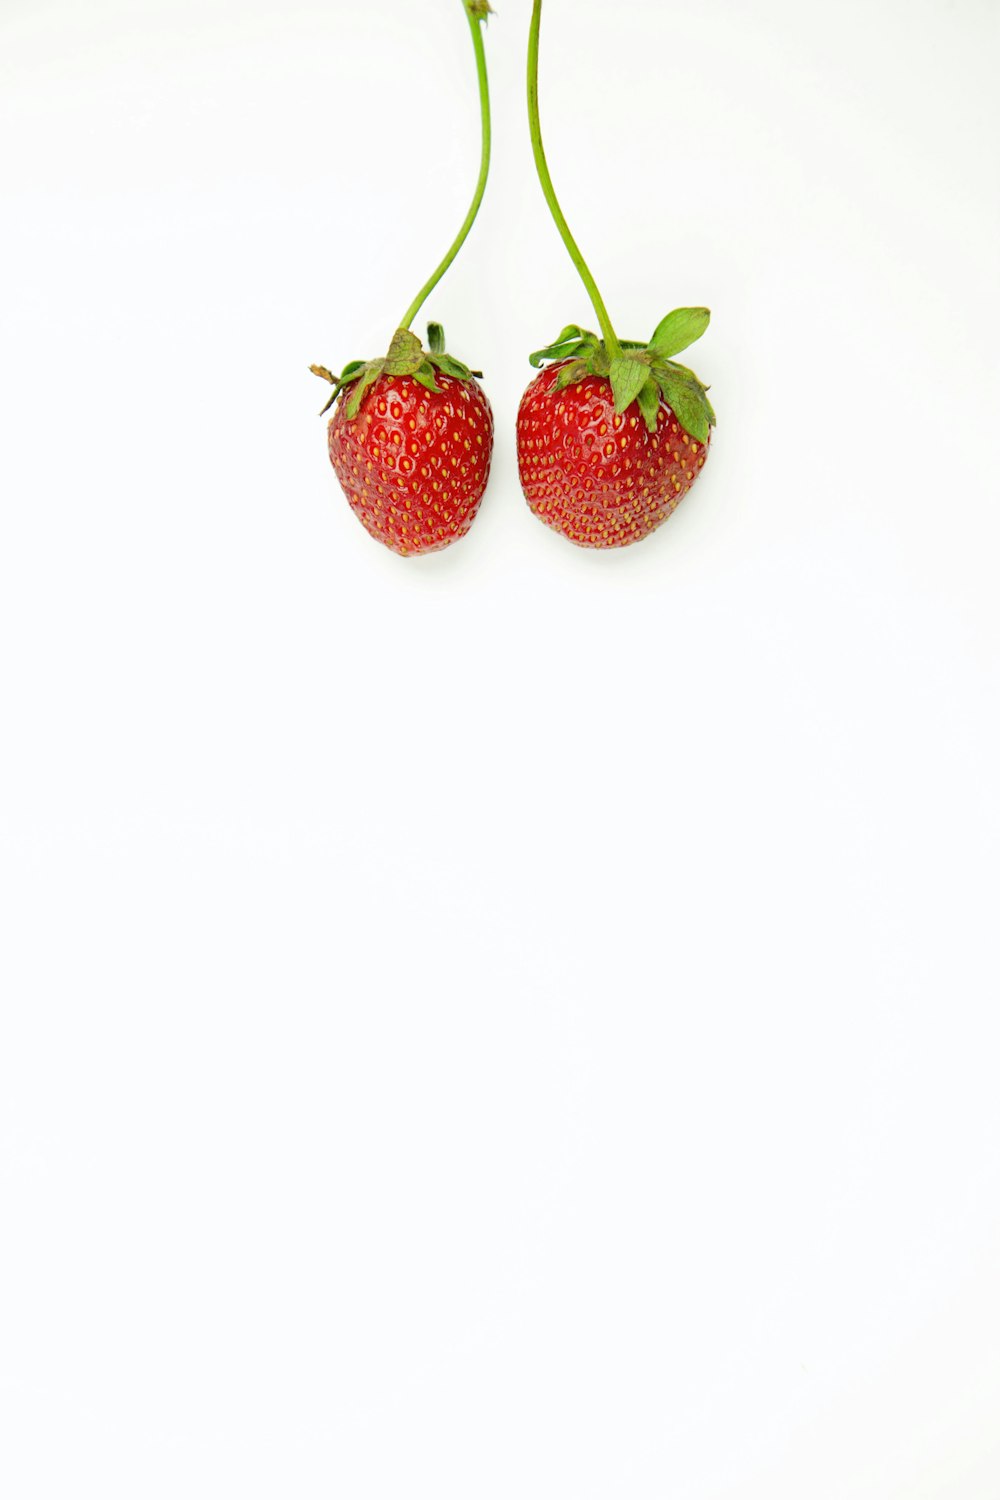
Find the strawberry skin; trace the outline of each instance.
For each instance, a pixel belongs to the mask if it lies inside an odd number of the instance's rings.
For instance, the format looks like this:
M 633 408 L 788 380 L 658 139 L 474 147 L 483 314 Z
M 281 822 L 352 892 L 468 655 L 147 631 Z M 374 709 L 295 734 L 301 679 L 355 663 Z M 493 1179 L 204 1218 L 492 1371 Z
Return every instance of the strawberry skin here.
M 438 372 L 434 381 L 441 389 L 436 393 L 408 375 L 382 375 L 367 389 L 356 417 L 346 417 L 347 397 L 342 393 L 327 429 L 330 460 L 352 509 L 370 534 L 399 555 L 417 555 L 442 549 L 465 535 L 476 516 L 489 476 L 493 443 L 493 414 L 485 393 L 476 379 L 460 379 Z
M 701 472 L 709 444 L 698 442 L 682 427 L 665 399 L 660 399 L 655 432 L 650 432 L 636 401 L 616 416 L 610 382 L 602 376 L 588 375 L 561 390 L 555 388 L 560 369 L 570 362 L 565 359 L 546 367 L 525 391 L 517 416 L 517 448 L 520 479 L 529 507 L 543 522 L 579 546 L 601 548 L 622 547 L 645 538 L 669 516 Z

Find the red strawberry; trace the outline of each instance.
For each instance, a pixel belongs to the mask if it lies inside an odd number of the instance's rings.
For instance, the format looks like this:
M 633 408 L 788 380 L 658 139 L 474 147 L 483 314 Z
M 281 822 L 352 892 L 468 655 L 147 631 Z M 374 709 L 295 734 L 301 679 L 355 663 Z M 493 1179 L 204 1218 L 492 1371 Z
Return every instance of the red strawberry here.
M 429 325 L 430 353 L 426 355 L 414 334 L 399 330 L 385 359 L 349 365 L 338 380 L 325 368 L 314 365 L 313 372 L 334 383 L 337 406 L 327 428 L 330 460 L 352 508 L 371 536 L 402 556 L 440 550 L 465 535 L 473 522 L 488 481 L 493 447 L 493 418 L 488 398 L 471 371 L 444 352 L 444 334 L 439 325 Z
M 383 359 L 350 362 L 338 378 L 321 364 L 309 367 L 335 387 L 322 413 L 338 402 L 327 429 L 330 460 L 351 506 L 371 536 L 403 557 L 442 549 L 466 534 L 478 510 L 489 476 L 494 437 L 491 407 L 473 372 L 446 353 L 441 325 L 429 324 L 427 352 L 410 329 L 418 312 L 459 253 L 475 221 L 487 184 L 491 145 L 490 108 L 483 30 L 491 10 L 488 0 L 462 0 L 474 50 L 480 105 L 480 169 L 471 205 L 448 252 L 408 308 Z M 396 238 L 406 238 L 406 225 L 396 225 Z M 349 238 L 344 242 L 350 252 L 359 249 Z
M 558 374 L 571 363 L 563 361 L 545 369 L 526 389 L 517 417 L 517 447 L 520 478 L 529 507 L 543 521 L 581 547 L 615 547 L 641 540 L 667 518 L 693 483 L 705 461 L 708 443 L 699 443 L 684 430 L 662 396 L 656 408 L 655 431 L 650 431 L 637 403 L 617 415 L 609 380 L 592 375 L 558 390 Z
M 342 396 L 327 428 L 331 462 L 352 509 L 372 536 L 402 556 L 439 550 L 465 535 L 477 513 L 489 476 L 493 439 L 493 418 L 489 402 L 478 381 L 438 374 L 439 393 L 432 392 L 408 376 L 380 376 L 366 393 L 356 418 L 346 416 L 346 402 Z
M 671 513 L 703 468 L 715 419 L 705 384 L 672 357 L 698 339 L 710 323 L 706 308 L 677 308 L 661 320 L 647 344 L 618 340 L 599 290 L 559 207 L 544 152 L 538 105 L 538 61 L 542 0 L 533 0 L 528 56 L 528 99 L 529 127 L 539 181 L 554 222 L 590 296 L 601 330 L 601 338 L 574 325 L 566 326 L 553 344 L 529 357 L 533 367 L 554 361 L 526 390 L 517 417 L 517 441 L 520 478 L 529 507 L 548 525 L 582 547 L 622 547 L 651 534 Z

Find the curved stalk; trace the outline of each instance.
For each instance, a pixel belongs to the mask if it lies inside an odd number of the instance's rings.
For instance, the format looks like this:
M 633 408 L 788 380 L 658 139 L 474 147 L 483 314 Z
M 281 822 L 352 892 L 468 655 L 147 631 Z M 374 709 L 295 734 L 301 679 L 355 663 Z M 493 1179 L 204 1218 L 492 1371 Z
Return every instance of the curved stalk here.
M 456 238 L 442 261 L 414 299 L 399 326 L 407 330 L 427 298 L 442 278 L 456 257 L 467 237 L 477 216 L 484 194 L 489 170 L 491 147 L 491 124 L 488 80 L 482 30 L 489 8 L 480 0 L 463 0 L 463 6 L 470 26 L 475 54 L 481 112 L 481 130 L 482 142 L 480 171 L 472 203 Z
M 528 106 L 530 131 L 536 169 L 546 201 L 559 233 L 588 293 L 596 313 L 609 357 L 615 358 L 621 354 L 621 346 L 611 322 L 599 290 L 565 219 L 554 190 L 545 155 L 541 132 L 538 102 L 538 55 L 542 0 L 534 0 L 529 39 L 528 62 Z

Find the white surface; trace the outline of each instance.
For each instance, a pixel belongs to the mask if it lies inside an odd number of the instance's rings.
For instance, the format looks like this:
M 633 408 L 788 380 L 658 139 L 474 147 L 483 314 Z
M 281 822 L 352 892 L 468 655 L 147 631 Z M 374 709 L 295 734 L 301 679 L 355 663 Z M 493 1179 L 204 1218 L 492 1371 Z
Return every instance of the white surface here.
M 474 82 L 466 27 L 453 0 L 265 4 L 260 0 L 4 0 L 0 21 L 4 296 L 0 468 L 4 928 L 0 1052 L 0 1488 L 6 1500 L 261 1497 L 468 1500 L 995 1500 L 1000 1490 L 997 657 L 997 9 L 985 0 L 651 4 L 549 0 L 543 28 L 543 112 L 554 179 L 623 335 L 644 336 L 671 305 L 707 301 L 715 322 L 691 362 L 711 384 L 721 426 L 705 476 L 654 539 L 617 555 L 579 552 L 537 524 L 517 490 L 512 425 L 531 350 L 589 311 L 533 179 L 522 97 L 527 0 L 507 0 L 487 34 L 496 105 L 496 167 L 475 237 L 430 304 L 458 356 L 483 365 L 499 428 L 494 478 L 472 535 L 446 554 L 405 563 L 369 541 L 334 486 L 308 363 L 377 354 L 465 210 L 476 166 Z

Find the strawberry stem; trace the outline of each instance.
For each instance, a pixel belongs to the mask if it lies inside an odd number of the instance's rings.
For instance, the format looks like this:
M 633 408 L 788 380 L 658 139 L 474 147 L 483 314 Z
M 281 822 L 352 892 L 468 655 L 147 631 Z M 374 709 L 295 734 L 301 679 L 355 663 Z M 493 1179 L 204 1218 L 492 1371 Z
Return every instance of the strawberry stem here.
M 477 216 L 484 194 L 489 170 L 491 146 L 491 125 L 489 91 L 482 27 L 487 20 L 489 6 L 482 0 L 462 0 L 471 31 L 475 54 L 481 112 L 481 130 L 482 142 L 480 171 L 472 203 L 456 238 L 442 261 L 414 299 L 399 326 L 408 329 L 425 301 L 444 275 L 458 254 L 468 235 Z
M 541 132 L 538 102 L 538 55 L 542 0 L 534 0 L 529 38 L 528 61 L 528 105 L 530 132 L 536 168 L 546 201 L 560 235 L 589 295 L 598 319 L 607 352 L 613 358 L 621 355 L 621 346 L 611 322 L 599 290 L 565 219 L 554 190 L 545 155 Z

